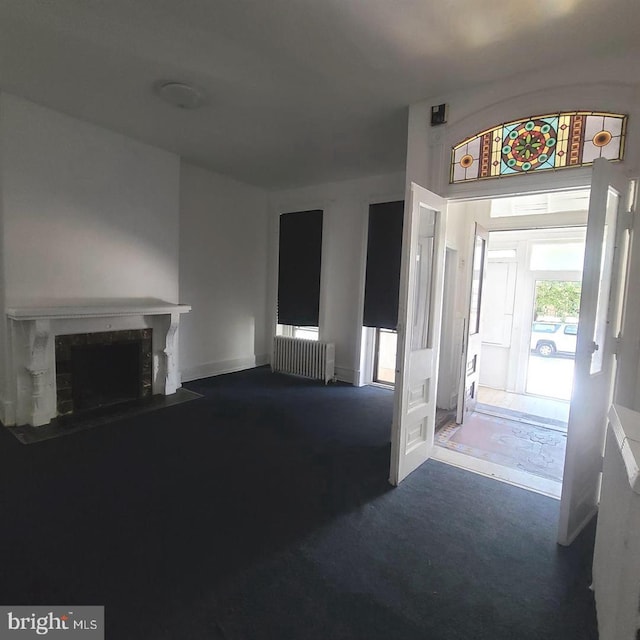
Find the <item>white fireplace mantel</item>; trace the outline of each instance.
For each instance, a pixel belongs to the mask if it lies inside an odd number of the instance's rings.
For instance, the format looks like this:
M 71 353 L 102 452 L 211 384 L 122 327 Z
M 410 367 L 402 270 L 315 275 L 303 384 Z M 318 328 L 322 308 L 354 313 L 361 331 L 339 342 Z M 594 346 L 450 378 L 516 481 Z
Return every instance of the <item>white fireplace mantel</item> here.
M 189 305 L 169 303 L 154 299 L 132 300 L 69 301 L 43 306 L 10 306 L 6 311 L 9 333 L 9 393 L 4 405 L 5 425 L 26 424 L 37 426 L 49 423 L 57 414 L 55 370 L 55 336 L 63 335 L 152 328 L 152 388 L 154 394 L 170 395 L 180 387 L 177 347 L 177 337 L 180 315 L 191 310 Z
M 28 320 L 34 320 L 107 317 L 117 317 L 141 315 L 149 315 L 180 314 L 190 312 L 191 306 L 187 305 L 173 304 L 160 302 L 135 302 L 130 304 L 125 302 L 100 304 L 89 304 L 65 306 L 25 307 L 13 307 L 7 309 L 7 315 L 10 319 L 23 321 Z

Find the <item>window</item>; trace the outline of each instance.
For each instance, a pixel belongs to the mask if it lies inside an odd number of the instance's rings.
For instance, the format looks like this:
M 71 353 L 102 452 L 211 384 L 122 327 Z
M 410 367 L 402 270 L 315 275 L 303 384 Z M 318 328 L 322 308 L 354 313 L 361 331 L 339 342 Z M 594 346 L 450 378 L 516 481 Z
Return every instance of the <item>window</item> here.
M 369 205 L 368 238 L 363 319 L 363 326 L 396 330 L 398 318 L 398 310 L 404 205 L 403 201 Z
M 571 212 L 576 211 L 588 211 L 590 192 L 588 189 L 552 192 L 492 199 L 491 203 L 490 218 L 497 218 Z
M 319 322 L 319 309 L 323 214 L 321 210 L 281 214 L 280 219 L 277 313 L 279 324 L 295 327 L 313 327 L 317 329 Z
M 536 243 L 531 246 L 530 267 L 531 271 L 581 271 L 583 266 L 584 259 L 585 245 L 584 241 L 578 242 L 562 242 Z
M 319 339 L 319 328 L 310 326 L 298 326 L 277 324 L 276 331 L 276 335 L 278 336 L 303 339 L 318 341 Z
M 319 331 L 318 327 L 307 327 L 293 326 L 293 338 L 299 338 L 304 339 L 313 340 L 317 341 L 319 336 Z
M 463 141 L 452 148 L 450 182 L 454 183 L 487 178 L 493 178 L 588 165 L 601 156 L 610 160 L 621 160 L 623 156 L 627 117 L 620 114 L 580 111 L 535 116 L 500 124 Z
M 538 333 L 555 333 L 559 327 L 559 324 L 541 323 L 534 323 L 532 330 Z

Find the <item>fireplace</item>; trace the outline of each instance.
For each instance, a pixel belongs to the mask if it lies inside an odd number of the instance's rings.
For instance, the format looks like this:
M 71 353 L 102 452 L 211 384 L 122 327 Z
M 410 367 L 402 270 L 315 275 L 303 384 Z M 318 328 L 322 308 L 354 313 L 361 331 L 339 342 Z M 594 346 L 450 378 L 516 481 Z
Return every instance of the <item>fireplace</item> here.
M 151 395 L 152 329 L 102 332 L 57 336 L 55 342 L 57 409 L 59 415 L 83 412 L 112 406 Z
M 20 425 L 42 426 L 60 415 L 94 410 L 156 394 L 171 395 L 181 386 L 178 362 L 178 327 L 181 314 L 189 312 L 192 307 L 149 298 L 136 300 L 69 301 L 58 306 L 34 307 L 11 307 L 7 309 L 9 347 L 7 397 L 0 404 L 0 418 L 5 426 Z

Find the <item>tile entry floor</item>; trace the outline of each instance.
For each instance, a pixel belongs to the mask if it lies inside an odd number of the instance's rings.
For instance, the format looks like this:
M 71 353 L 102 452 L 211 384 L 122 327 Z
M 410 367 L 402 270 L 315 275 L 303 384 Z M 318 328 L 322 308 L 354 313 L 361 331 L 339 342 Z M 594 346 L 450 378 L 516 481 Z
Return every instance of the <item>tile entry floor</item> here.
M 437 432 L 435 439 L 437 445 L 503 466 L 527 472 L 537 476 L 557 481 L 562 481 L 566 443 L 566 433 L 519 421 L 474 412 L 467 416 L 463 425 L 457 425 L 453 420 Z
M 558 422 L 568 422 L 570 402 L 548 397 L 515 393 L 479 385 L 478 392 L 478 402 L 483 404 L 529 415 Z

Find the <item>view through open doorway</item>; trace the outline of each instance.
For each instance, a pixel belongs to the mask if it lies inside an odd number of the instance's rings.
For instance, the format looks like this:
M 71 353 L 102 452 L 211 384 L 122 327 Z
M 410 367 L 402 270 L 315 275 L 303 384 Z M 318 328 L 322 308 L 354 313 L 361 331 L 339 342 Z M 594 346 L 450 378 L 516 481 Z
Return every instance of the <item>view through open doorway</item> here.
M 374 361 L 373 374 L 373 382 L 379 384 L 391 387 L 395 386 L 396 370 L 397 332 L 394 330 L 382 328 L 377 328 L 375 336 Z
M 468 300 L 477 300 L 479 305 L 479 354 L 468 360 L 465 355 L 458 363 L 458 379 L 465 409 L 442 423 L 435 440 L 437 458 L 558 497 L 561 489 L 573 376 L 586 231 L 585 225 L 589 191 L 540 194 L 482 202 L 454 203 L 449 215 L 462 217 L 468 225 L 479 222 L 488 227 L 488 242 L 482 253 L 483 272 L 478 285 L 471 282 L 474 273 L 478 278 L 479 258 L 467 244 L 466 253 L 474 265 L 459 264 L 458 291 L 453 293 L 464 316 L 469 317 Z M 459 329 L 461 345 L 473 343 L 472 336 L 464 335 L 467 325 Z M 474 366 L 478 368 L 471 389 L 463 384 Z

